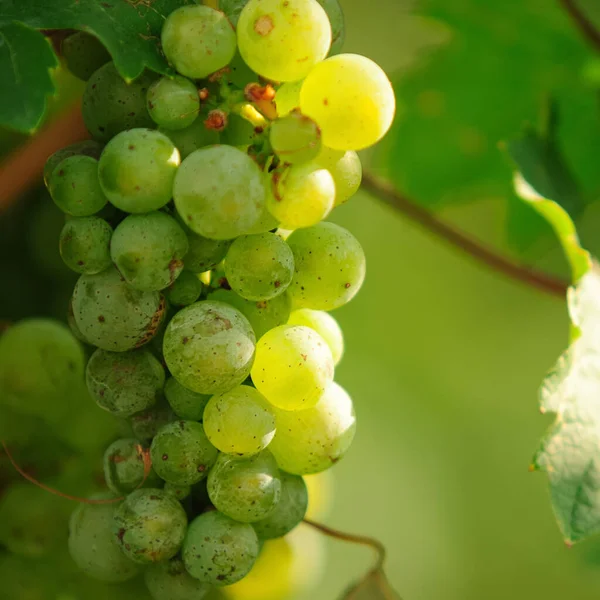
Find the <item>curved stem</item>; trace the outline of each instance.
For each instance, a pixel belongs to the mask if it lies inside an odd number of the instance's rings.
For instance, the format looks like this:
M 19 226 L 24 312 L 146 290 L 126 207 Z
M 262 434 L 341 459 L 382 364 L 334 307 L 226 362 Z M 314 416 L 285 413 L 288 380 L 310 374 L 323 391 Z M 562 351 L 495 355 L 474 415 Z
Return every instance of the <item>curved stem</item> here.
M 587 41 L 597 49 L 600 50 L 600 32 L 576 3 L 576 0 L 559 0 L 561 4 Z

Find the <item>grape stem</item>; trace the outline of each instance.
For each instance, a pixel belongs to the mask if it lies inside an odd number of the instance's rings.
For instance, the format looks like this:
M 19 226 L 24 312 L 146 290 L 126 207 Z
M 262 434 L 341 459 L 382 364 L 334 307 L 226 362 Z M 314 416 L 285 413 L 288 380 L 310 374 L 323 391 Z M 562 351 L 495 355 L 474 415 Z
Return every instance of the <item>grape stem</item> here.
M 587 41 L 597 49 L 600 49 L 600 32 L 576 3 L 575 0 L 558 0 L 564 9 L 569 15 L 574 23 L 578 28 Z

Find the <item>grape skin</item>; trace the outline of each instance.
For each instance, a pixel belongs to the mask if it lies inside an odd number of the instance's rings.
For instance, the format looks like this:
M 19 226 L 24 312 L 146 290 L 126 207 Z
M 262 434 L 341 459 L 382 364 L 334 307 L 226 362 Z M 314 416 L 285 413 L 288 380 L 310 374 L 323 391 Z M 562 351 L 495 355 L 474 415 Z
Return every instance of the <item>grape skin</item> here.
M 202 600 L 211 590 L 210 586 L 197 580 L 188 574 L 182 560 L 176 557 L 168 561 L 153 564 L 146 568 L 144 575 L 145 584 L 153 600 Z
M 136 439 L 119 439 L 114 442 L 106 449 L 103 459 L 103 464 L 105 480 L 108 487 L 112 492 L 118 495 L 125 494 L 132 492 L 140 487 L 155 487 L 161 483 L 152 467 L 146 477 L 145 473 L 146 469 L 142 452 L 143 448 Z
M 187 306 L 197 301 L 202 293 L 204 287 L 197 275 L 188 270 L 183 270 L 177 278 L 165 291 L 167 299 L 173 306 L 180 307 Z
M 192 124 L 184 129 L 175 130 L 159 127 L 158 131 L 169 137 L 178 150 L 182 161 L 186 158 L 193 152 L 204 147 L 218 144 L 220 140 L 219 132 L 215 130 L 209 129 L 204 125 L 205 115 L 200 115 Z
M 204 410 L 211 396 L 198 393 L 188 389 L 182 385 L 174 377 L 170 377 L 165 384 L 164 393 L 166 398 L 176 415 L 182 419 L 194 421 L 202 421 Z
M 304 80 L 285 83 L 277 89 L 275 101 L 279 118 L 282 118 L 289 114 L 300 105 L 300 92 Z
M 289 325 L 301 325 L 309 327 L 315 330 L 326 342 L 331 350 L 335 366 L 337 366 L 341 360 L 344 350 L 344 342 L 343 333 L 341 328 L 333 316 L 326 312 L 307 309 L 299 309 L 292 312 L 288 321 Z
M 98 217 L 91 216 L 71 219 L 65 223 L 59 238 L 59 251 L 64 262 L 72 270 L 81 274 L 97 274 L 111 265 L 110 248 L 110 242 L 113 232 L 109 224 L 104 220 Z
M 46 186 L 48 186 L 50 177 L 58 164 L 63 160 L 71 156 L 80 155 L 89 156 L 97 160 L 99 159 L 103 148 L 102 144 L 94 140 L 87 140 L 67 146 L 53 153 L 46 161 L 44 168 L 43 178 Z
M 315 162 L 328 170 L 332 175 L 335 185 L 336 193 L 334 205 L 336 207 L 343 204 L 359 190 L 362 180 L 362 165 L 359 157 L 357 153 L 353 151 L 338 151 L 327 148 L 323 148 Z
M 176 76 L 172 78 L 163 77 L 153 83 L 148 89 L 147 96 L 148 112 L 156 124 L 167 129 L 176 130 L 184 129 L 192 125 L 197 118 L 200 110 L 200 102 L 197 89 L 194 83 L 183 77 Z

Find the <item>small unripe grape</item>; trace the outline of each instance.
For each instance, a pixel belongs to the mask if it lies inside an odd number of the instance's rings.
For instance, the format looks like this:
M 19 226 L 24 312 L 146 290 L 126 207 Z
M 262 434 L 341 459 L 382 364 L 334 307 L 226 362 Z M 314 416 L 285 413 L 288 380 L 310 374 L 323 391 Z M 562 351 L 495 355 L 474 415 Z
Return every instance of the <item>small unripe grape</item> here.
M 73 218 L 66 222 L 61 232 L 59 242 L 59 248 L 62 259 L 69 268 L 78 273 L 93 274 L 98 273 L 107 268 L 111 265 L 110 250 L 110 242 L 113 231 L 109 224 L 98 216 L 85 217 Z
M 300 164 L 308 162 L 316 158 L 321 150 L 321 133 L 317 124 L 311 119 L 302 114 L 299 110 L 293 110 L 289 115 L 281 117 L 273 122 L 270 129 L 270 142 L 273 150 L 283 163 Z
M 176 76 L 172 78 L 164 77 L 154 82 L 149 88 L 147 94 L 148 112 L 156 124 L 167 129 L 178 130 L 187 128 L 197 119 L 200 109 L 200 101 L 197 88 L 194 83 L 184 77 Z
M 207 584 L 201 582 L 194 578 L 188 573 L 182 560 L 176 557 L 169 561 L 153 564 L 146 568 L 144 575 L 145 584 L 153 600 L 201 600 L 211 591 L 211 587 Z
M 82 155 L 89 156 L 97 160 L 99 159 L 104 145 L 94 140 L 86 140 L 68 146 L 57 151 L 50 156 L 45 163 L 43 176 L 45 185 L 48 186 L 50 177 L 55 168 L 60 162 L 66 158 L 77 155 Z
M 128 494 L 141 487 L 157 487 L 161 481 L 151 467 L 146 475 L 146 467 L 144 459 L 144 449 L 136 439 L 119 439 L 114 442 L 106 449 L 103 460 L 105 481 L 109 489 L 117 495 Z
M 167 402 L 160 400 L 152 407 L 140 412 L 136 413 L 130 417 L 129 422 L 133 435 L 139 440 L 149 444 L 161 428 L 169 423 L 175 421 L 177 417 Z
M 192 489 L 190 485 L 178 485 L 166 482 L 164 487 L 164 491 L 174 496 L 180 502 L 189 497 Z
M 206 395 L 195 392 L 181 385 L 173 376 L 166 381 L 164 392 L 166 399 L 176 415 L 182 419 L 193 421 L 202 421 L 205 408 L 210 398 L 210 395 Z
M 184 129 L 174 130 L 161 127 L 159 131 L 171 139 L 173 143 L 178 150 L 182 161 L 193 152 L 201 148 L 214 145 L 220 143 L 220 135 L 216 130 L 207 128 L 204 123 L 206 115 L 202 114 L 189 126 Z
M 189 248 L 185 258 L 185 268 L 190 271 L 197 274 L 212 270 L 222 261 L 232 243 L 232 240 L 216 240 L 207 238 L 195 233 L 186 226 L 183 225 L 188 236 Z
M 188 270 L 184 270 L 178 277 L 165 291 L 166 298 L 173 306 L 180 307 L 187 306 L 197 301 L 202 293 L 204 286 L 200 280 L 198 275 Z
M 299 109 L 300 103 L 300 92 L 303 82 L 303 80 L 285 83 L 277 89 L 276 94 L 275 101 L 279 118 L 282 118 L 291 113 L 295 109 Z
M 111 60 L 111 56 L 103 45 L 95 36 L 83 31 L 79 31 L 71 35 L 64 39 L 61 45 L 61 54 L 65 60 L 67 69 L 74 75 L 80 79 L 87 81 L 98 69 Z
M 288 321 L 288 325 L 300 325 L 309 327 L 316 331 L 325 341 L 331 350 L 335 365 L 339 364 L 343 355 L 344 349 L 344 342 L 343 333 L 339 325 L 333 316 L 326 312 L 308 309 L 299 309 L 292 312 Z
M 351 150 L 344 152 L 323 148 L 315 162 L 328 170 L 331 174 L 335 183 L 335 207 L 339 206 L 343 204 L 357 192 L 360 187 L 362 179 L 362 166 L 361 161 L 357 153 Z

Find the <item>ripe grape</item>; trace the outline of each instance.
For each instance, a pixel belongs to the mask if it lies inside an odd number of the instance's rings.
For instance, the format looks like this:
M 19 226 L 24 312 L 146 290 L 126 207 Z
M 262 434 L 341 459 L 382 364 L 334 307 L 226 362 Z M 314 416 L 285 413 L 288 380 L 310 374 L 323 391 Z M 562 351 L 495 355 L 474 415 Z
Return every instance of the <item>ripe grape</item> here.
M 306 410 L 292 412 L 283 410 L 276 410 L 277 433 L 269 447 L 277 461 L 280 468 L 290 473 L 303 475 L 321 472 L 331 467 L 343 457 L 353 441 L 356 429 L 356 418 L 351 398 L 343 388 L 334 382 L 330 384 L 315 406 Z
M 102 209 L 106 204 L 108 200 L 101 187 L 98 176 L 99 170 L 99 162 L 94 158 L 84 155 L 73 155 L 62 160 L 54 169 L 49 179 L 48 189 L 52 198 L 57 206 L 66 214 L 79 217 L 93 215 Z
M 143 448 L 137 439 L 119 439 L 114 442 L 106 449 L 103 459 L 104 476 L 108 488 L 117 495 L 128 494 L 141 487 L 157 487 L 161 482 L 152 467 L 146 476 Z
M 100 158 L 98 173 L 102 189 L 112 204 L 124 211 L 134 213 L 143 213 L 159 209 L 171 200 L 173 183 L 180 160 L 179 152 L 170 139 L 162 133 L 148 129 L 138 128 L 124 131 L 113 138 L 106 146 Z
M 211 590 L 210 586 L 195 579 L 188 573 L 182 560 L 176 557 L 168 561 L 153 564 L 146 568 L 144 575 L 146 586 L 153 600 L 202 600 Z
M 202 293 L 204 287 L 198 276 L 194 273 L 188 270 L 183 270 L 177 278 L 165 291 L 166 298 L 173 306 L 180 307 L 187 306 L 197 301 Z
M 250 0 L 241 12 L 237 26 L 237 36 L 240 53 L 246 63 L 261 76 L 276 81 L 296 81 L 305 77 L 315 65 L 326 57 L 331 45 L 331 27 L 326 13 L 316 0 L 289 0 L 283 3 L 279 0 Z
M 225 271 L 229 285 L 237 293 L 245 299 L 254 301 L 269 300 L 284 293 L 292 279 L 294 271 L 294 261 L 292 253 L 286 242 L 274 234 L 269 232 L 260 234 L 241 236 L 236 239 L 228 250 L 225 261 Z
M 61 232 L 59 242 L 59 248 L 62 259 L 69 268 L 78 273 L 95 274 L 111 266 L 110 243 L 113 231 L 109 224 L 99 217 L 92 216 L 74 218 L 67 221 Z
M 149 87 L 147 95 L 148 112 L 156 124 L 166 129 L 179 130 L 187 128 L 197 119 L 200 109 L 200 101 L 196 85 L 187 78 L 175 75 L 173 78 L 163 77 L 156 81 Z
M 89 576 L 102 581 L 114 583 L 122 582 L 137 576 L 139 567 L 122 553 L 112 529 L 115 513 L 120 507 L 114 504 L 83 504 L 78 505 L 71 517 L 69 529 L 69 551 L 73 560 L 81 570 Z M 108 499 L 112 496 L 106 495 L 98 499 Z
M 147 90 L 150 85 L 157 77 L 153 72 L 146 71 L 131 83 L 127 83 L 118 72 L 113 62 L 109 62 L 101 67 L 90 77 L 84 92 L 82 106 L 83 119 L 88 130 L 94 138 L 105 142 L 109 140 L 120 132 L 128 129 L 144 127 L 152 127 L 154 124 L 147 110 L 146 101 Z
M 266 399 L 254 388 L 243 384 L 223 394 L 213 396 L 207 404 L 204 413 L 203 423 L 205 431 L 212 445 L 222 452 L 231 454 L 244 455 L 251 455 L 259 452 L 268 446 L 275 434 L 275 418 L 272 410 Z
M 182 385 L 174 377 L 170 377 L 165 384 L 164 393 L 166 398 L 175 414 L 182 419 L 193 421 L 202 421 L 205 408 L 211 396 L 198 393 L 188 389 Z
M 342 330 L 335 318 L 326 312 L 308 309 L 299 309 L 292 312 L 288 321 L 289 325 L 300 325 L 312 328 L 323 338 L 328 345 L 332 353 L 334 364 L 337 366 L 341 360 L 344 350 L 344 340 Z
M 75 320 L 84 337 L 91 343 L 103 349 L 121 352 L 138 347 L 148 342 L 155 334 L 163 319 L 165 308 L 165 301 L 158 292 L 144 292 L 132 289 L 114 267 L 95 275 L 82 275 L 76 284 L 72 301 Z
M 71 35 L 64 39 L 61 45 L 61 53 L 65 61 L 67 69 L 74 75 L 80 79 L 86 81 L 101 67 L 111 60 L 110 55 L 104 46 L 95 36 L 83 31 L 79 31 Z
M 332 310 L 349 302 L 358 292 L 365 278 L 365 255 L 360 243 L 350 232 L 338 225 L 326 221 L 312 227 L 298 230 L 291 234 L 287 241 L 294 255 L 296 270 L 293 280 L 288 289 L 294 308 L 310 308 L 320 310 Z
M 180 502 L 189 497 L 191 494 L 192 489 L 190 485 L 178 485 L 166 482 L 164 487 L 164 491 L 174 496 Z
M 321 131 L 315 122 L 304 115 L 298 110 L 294 110 L 289 114 L 274 121 L 271 125 L 269 137 L 272 148 L 275 153 L 283 163 L 294 164 L 300 164 L 308 162 L 314 159 L 319 155 L 321 148 Z
M 265 519 L 252 524 L 260 539 L 269 539 L 281 537 L 293 530 L 304 518 L 308 507 L 308 494 L 307 487 L 302 477 L 282 472 L 280 476 L 282 488 L 280 499 L 275 508 Z
M 118 417 L 127 417 L 149 408 L 155 404 L 161 395 L 165 380 L 165 374 L 162 365 L 151 353 L 144 349 L 127 352 L 112 352 L 101 349 L 97 349 L 91 356 L 86 369 L 86 382 L 90 393 L 100 407 Z
M 339 0 L 316 0 L 319 2 L 326 12 L 330 22 L 332 30 L 332 41 L 329 56 L 341 53 L 345 39 L 345 21 L 343 11 L 339 2 Z
M 166 401 L 162 400 L 150 408 L 134 414 L 129 420 L 130 427 L 133 434 L 137 439 L 149 444 L 162 427 L 169 423 L 174 421 L 177 417 L 174 413 L 169 405 Z
M 332 176 L 328 170 L 322 167 L 315 162 L 311 162 L 299 165 L 286 166 L 272 173 L 270 192 L 267 198 L 267 208 L 284 229 L 294 229 L 310 227 L 317 224 L 329 214 L 334 206 L 335 196 L 335 184 Z
M 56 166 L 66 158 L 78 155 L 83 155 L 99 159 L 104 145 L 94 140 L 86 140 L 68 146 L 53 153 L 46 161 L 44 168 L 43 178 L 46 186 L 48 186 L 50 177 Z
M 213 129 L 209 129 L 204 125 L 205 115 L 200 115 L 192 124 L 184 129 L 176 130 L 171 130 L 160 127 L 159 131 L 170 138 L 179 151 L 180 155 L 182 161 L 190 155 L 194 151 L 207 146 L 218 144 L 220 140 L 219 132 Z
M 159 489 L 145 488 L 133 492 L 119 505 L 114 514 L 112 532 L 125 556 L 137 563 L 144 564 L 168 560 L 177 554 L 185 536 L 187 527 L 187 517 L 180 503 L 171 495 Z
M 110 248 L 112 260 L 125 280 L 135 289 L 148 292 L 161 290 L 172 284 L 183 270 L 183 259 L 189 248 L 187 236 L 175 219 L 162 212 L 155 211 L 151 213 L 131 215 L 124 219 L 116 228 L 112 238 Z
M 247 319 L 238 310 L 224 303 L 212 301 L 201 301 L 183 309 L 176 314 L 167 327 L 164 340 L 164 358 L 172 374 L 182 385 L 194 391 L 204 394 L 222 393 L 242 383 L 248 376 L 254 359 L 255 343 L 255 335 Z
M 203 582 L 218 586 L 230 585 L 242 579 L 251 569 L 259 555 L 259 542 L 256 534 L 251 525 L 237 522 L 218 511 L 209 511 L 195 518 L 190 524 L 183 544 L 182 555 L 187 571 L 195 578 Z
M 163 480 L 176 485 L 191 485 L 200 481 L 206 477 L 210 469 L 216 461 L 218 452 L 210 443 L 204 431 L 202 424 L 192 421 L 179 420 L 168 424 L 159 430 L 152 442 L 151 449 L 152 463 L 156 472 Z
M 232 60 L 236 50 L 236 38 L 234 30 L 224 14 L 207 6 L 196 5 L 182 7 L 172 12 L 165 21 L 161 34 L 162 48 L 168 60 L 175 68 L 181 74 L 194 79 L 201 79 L 226 66 Z
M 322 130 L 324 146 L 339 150 L 361 150 L 378 142 L 388 131 L 393 121 L 395 110 L 395 98 L 391 84 L 383 70 L 376 63 L 365 57 L 353 54 L 341 54 L 327 59 L 315 67 L 306 78 L 302 86 L 300 96 L 300 107 L 303 113 L 314 119 Z
M 252 380 L 257 389 L 276 407 L 291 411 L 307 409 L 314 406 L 333 379 L 334 365 L 331 351 L 323 339 L 313 330 L 307 327 L 299 326 L 283 325 L 272 330 L 263 336 L 257 344 L 255 361 L 252 370 Z
M 198 235 L 185 226 L 185 230 L 188 236 L 189 250 L 185 258 L 185 268 L 195 273 L 202 273 L 213 269 L 222 261 L 231 245 L 232 240 L 214 240 Z
M 181 217 L 188 227 L 204 237 L 220 240 L 231 239 L 248 232 L 258 222 L 264 208 L 266 191 L 263 176 L 257 164 L 244 152 L 229 146 L 215 146 L 195 151 L 184 160 L 176 175 L 173 192 L 176 207 Z
M 336 192 L 334 205 L 337 207 L 343 204 L 359 190 L 362 179 L 362 165 L 359 157 L 357 153 L 351 150 L 346 152 L 323 148 L 315 162 L 328 170 L 331 174 L 335 183 Z
M 300 92 L 304 80 L 285 83 L 278 88 L 275 99 L 278 117 L 282 118 L 290 114 L 295 109 L 300 107 Z

